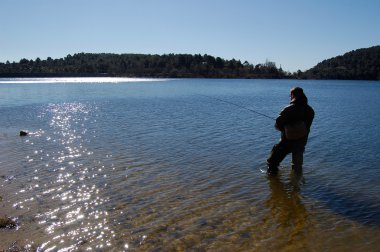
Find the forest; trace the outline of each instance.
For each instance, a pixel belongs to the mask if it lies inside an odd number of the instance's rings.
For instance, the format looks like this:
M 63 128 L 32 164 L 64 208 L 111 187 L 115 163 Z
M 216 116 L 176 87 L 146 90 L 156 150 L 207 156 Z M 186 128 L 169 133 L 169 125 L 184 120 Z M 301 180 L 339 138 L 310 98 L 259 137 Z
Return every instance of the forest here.
M 343 55 L 332 58 L 321 62 L 314 67 L 301 74 L 302 78 L 309 79 L 338 79 L 361 80 L 380 80 L 380 46 L 374 46 L 374 47 L 359 49 L 346 53 Z
M 141 77 L 164 78 L 244 78 L 299 79 L 335 79 L 358 80 L 380 80 L 380 46 L 358 49 L 320 62 L 314 67 L 304 72 L 299 70 L 294 73 L 284 71 L 273 62 L 268 60 L 262 64 L 254 65 L 246 61 L 242 63 L 240 60 L 228 60 L 208 55 L 174 54 L 155 55 L 147 54 L 123 54 L 101 53 L 80 53 L 57 59 L 48 58 L 42 60 L 38 58 L 34 60 L 22 59 L 18 62 L 10 62 L 0 63 L 0 77 L 96 77 L 100 76 L 115 77 Z
M 263 64 L 252 65 L 246 61 L 242 64 L 240 60 L 226 60 L 219 57 L 214 57 L 209 55 L 171 54 L 159 55 L 141 54 L 79 53 L 72 55 L 68 55 L 64 58 L 57 59 L 53 59 L 49 57 L 45 60 L 38 58 L 34 60 L 22 59 L 18 62 L 12 62 L 0 63 L 0 77 L 79 77 L 98 76 L 121 77 L 144 77 L 167 78 L 277 78 L 291 78 L 291 74 L 282 70 L 281 67 L 277 68 L 274 62 L 268 61 Z

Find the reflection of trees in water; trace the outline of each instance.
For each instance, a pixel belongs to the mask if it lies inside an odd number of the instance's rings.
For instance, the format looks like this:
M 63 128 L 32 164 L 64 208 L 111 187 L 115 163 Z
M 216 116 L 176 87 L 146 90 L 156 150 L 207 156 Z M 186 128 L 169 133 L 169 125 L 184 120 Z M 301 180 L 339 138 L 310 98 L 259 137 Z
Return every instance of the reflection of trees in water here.
M 288 181 L 282 181 L 280 176 L 268 176 L 268 182 L 270 189 L 270 194 L 268 198 L 265 202 L 265 204 L 268 210 L 268 214 L 264 218 L 264 227 L 268 229 L 269 240 L 276 240 L 273 245 L 276 245 L 277 249 L 293 250 L 294 249 L 301 249 L 305 247 L 306 235 L 308 227 L 308 213 L 303 203 L 299 193 L 301 182 L 302 184 L 302 175 L 298 175 L 291 173 Z

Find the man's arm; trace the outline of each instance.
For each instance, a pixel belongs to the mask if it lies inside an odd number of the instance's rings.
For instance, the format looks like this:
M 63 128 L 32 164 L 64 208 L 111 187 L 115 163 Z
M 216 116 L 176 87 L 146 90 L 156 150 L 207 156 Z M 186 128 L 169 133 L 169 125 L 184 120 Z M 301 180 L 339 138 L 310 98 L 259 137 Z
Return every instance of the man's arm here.
M 281 111 L 279 115 L 276 119 L 275 126 L 276 129 L 280 131 L 284 131 L 284 127 L 287 121 L 288 107 L 285 108 Z

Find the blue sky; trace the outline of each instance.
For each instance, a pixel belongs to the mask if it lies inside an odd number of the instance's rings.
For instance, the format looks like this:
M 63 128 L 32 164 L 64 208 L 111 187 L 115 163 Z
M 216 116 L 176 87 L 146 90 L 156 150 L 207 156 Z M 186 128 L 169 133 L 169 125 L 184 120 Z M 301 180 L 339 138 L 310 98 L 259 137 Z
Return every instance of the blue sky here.
M 374 0 L 261 0 L 149 0 L 0 0 L 0 62 L 17 61 L 23 58 L 31 59 L 52 57 L 57 58 L 80 52 L 138 53 L 159 54 L 176 53 L 207 54 L 228 59 L 234 58 L 254 64 L 263 63 L 267 60 L 273 61 L 287 71 L 306 70 L 323 60 L 360 48 L 380 45 L 380 0 Z

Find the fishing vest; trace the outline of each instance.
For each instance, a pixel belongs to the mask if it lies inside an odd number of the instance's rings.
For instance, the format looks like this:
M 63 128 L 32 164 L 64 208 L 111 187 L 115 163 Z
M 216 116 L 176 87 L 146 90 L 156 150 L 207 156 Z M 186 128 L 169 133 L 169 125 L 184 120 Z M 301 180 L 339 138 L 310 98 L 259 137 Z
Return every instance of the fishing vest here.
M 308 130 L 306 125 L 304 121 L 296 121 L 298 122 L 289 123 L 285 125 L 284 126 L 284 131 L 286 139 L 291 140 L 296 140 L 300 139 L 304 137 L 308 134 Z

